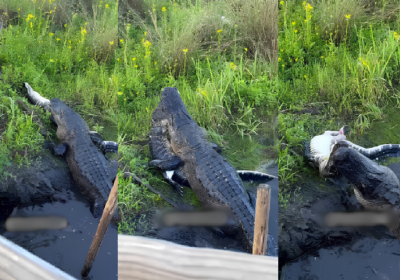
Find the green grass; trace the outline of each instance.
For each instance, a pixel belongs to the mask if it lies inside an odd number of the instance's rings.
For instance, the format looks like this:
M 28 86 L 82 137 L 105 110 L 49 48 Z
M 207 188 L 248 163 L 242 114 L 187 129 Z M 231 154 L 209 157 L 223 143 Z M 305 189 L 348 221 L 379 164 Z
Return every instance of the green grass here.
M 337 130 L 345 124 L 350 125 L 352 130 L 349 140 L 367 147 L 388 143 L 398 143 L 397 132 L 392 127 L 396 125 L 399 119 L 399 86 L 400 40 L 399 1 L 361 1 L 357 0 L 345 1 L 322 0 L 324 1 L 281 1 L 279 5 L 279 84 L 278 96 L 280 107 L 284 114 L 279 114 L 279 129 L 281 141 L 281 150 L 279 155 L 280 199 L 283 203 L 285 193 L 291 192 L 298 182 L 303 182 L 309 178 L 318 179 L 318 172 L 311 169 L 304 161 L 304 140 L 309 140 L 313 137 L 327 130 Z M 303 108 L 313 108 L 319 111 L 318 115 L 298 114 Z
M 117 81 L 113 75 L 115 62 L 114 51 L 117 45 L 117 36 L 118 12 L 117 1 L 91 1 L 64 3 L 56 1 L 22 1 L 0 0 L 0 21 L 4 23 L 0 36 L 0 62 L 1 70 L 0 93 L 0 149 L 2 153 L 0 160 L 0 172 L 4 165 L 9 165 L 11 161 L 29 163 L 30 157 L 39 152 L 45 140 L 32 116 L 15 104 L 18 99 L 23 99 L 27 104 L 25 82 L 29 83 L 34 89 L 47 99 L 60 98 L 81 115 L 93 130 L 103 130 L 103 136 L 108 140 L 117 140 L 117 133 L 115 125 L 117 121 Z M 55 130 L 51 126 L 48 115 L 37 109 L 38 115 L 50 133 L 51 139 L 56 140 Z M 37 106 L 28 104 L 29 109 L 33 109 Z
M 147 179 L 150 185 L 163 189 L 172 189 L 164 180 L 159 170 L 144 168 L 150 158 L 148 143 L 151 126 L 151 114 L 161 100 L 161 90 L 165 87 L 177 87 L 190 114 L 199 125 L 207 130 L 210 139 L 222 147 L 224 156 L 228 158 L 235 168 L 255 169 L 270 159 L 277 158 L 276 145 L 276 133 L 273 121 L 277 112 L 277 88 L 276 63 L 277 7 L 275 1 L 267 1 L 267 5 L 258 1 L 191 1 L 141 0 L 139 1 L 121 1 L 119 30 L 120 38 L 117 53 L 116 75 L 118 82 L 118 123 L 120 142 L 120 161 L 139 177 Z M 120 193 L 120 199 L 126 203 L 119 208 L 126 212 L 136 205 L 136 201 L 145 201 L 140 196 L 133 198 Z M 132 232 L 127 221 L 140 214 L 145 208 L 142 204 L 141 208 L 133 211 L 132 216 L 122 220 L 125 232 Z M 192 191 L 185 189 L 184 201 L 191 204 L 199 204 Z M 154 198 L 148 205 L 157 206 Z M 267 141 L 261 140 L 262 136 L 266 136 Z M 145 191 L 143 197 L 150 196 Z

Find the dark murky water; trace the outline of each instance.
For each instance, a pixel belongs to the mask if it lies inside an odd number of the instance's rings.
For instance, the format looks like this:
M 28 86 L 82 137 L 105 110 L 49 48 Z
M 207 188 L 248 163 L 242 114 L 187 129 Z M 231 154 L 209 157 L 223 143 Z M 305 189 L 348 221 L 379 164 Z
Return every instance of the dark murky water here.
M 70 189 L 64 189 L 62 195 L 68 199 L 65 203 L 57 202 L 51 202 L 33 206 L 19 207 L 13 215 L 25 217 L 47 215 L 59 215 L 67 218 L 69 224 L 67 228 L 62 230 L 45 230 L 33 232 L 4 232 L 4 228 L 0 226 L 0 234 L 15 243 L 78 279 L 92 279 L 96 280 L 109 279 L 117 279 L 117 230 L 114 226 L 110 225 L 107 231 L 96 258 L 88 277 L 83 278 L 80 274 L 99 222 L 99 220 L 94 218 L 89 209 L 90 204 L 72 185 Z M 9 213 L 10 209 L 5 209 Z
M 304 255 L 297 260 L 286 264 L 282 269 L 281 280 L 293 280 L 342 279 L 349 280 L 358 279 L 395 280 L 400 279 L 400 241 L 393 237 L 386 227 L 371 227 L 360 230 L 361 236 L 341 246 L 331 246 L 319 249 L 318 251 Z M 400 163 L 388 165 L 400 179 Z
M 237 240 L 224 234 L 219 233 L 207 227 L 198 227 L 184 228 L 171 227 L 167 228 L 153 228 L 145 231 L 144 236 L 149 237 L 166 240 L 179 244 L 194 247 L 203 247 L 240 252 L 244 252 L 243 248 Z M 269 223 L 269 232 L 273 237 L 277 246 L 278 242 L 278 179 L 274 179 L 266 182 L 244 182 L 244 187 L 256 194 L 257 192 L 257 186 L 261 183 L 268 183 L 271 187 L 271 199 Z M 270 165 L 268 168 L 257 170 L 278 177 L 278 169 L 277 165 Z M 153 213 L 149 212 L 146 219 L 150 222 L 152 214 Z

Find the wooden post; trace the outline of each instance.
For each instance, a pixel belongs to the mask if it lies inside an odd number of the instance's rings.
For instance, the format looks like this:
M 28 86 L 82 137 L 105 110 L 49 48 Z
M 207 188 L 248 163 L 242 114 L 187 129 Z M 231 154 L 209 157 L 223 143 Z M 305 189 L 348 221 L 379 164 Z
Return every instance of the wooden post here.
M 85 277 L 88 275 L 92 267 L 94 261 L 102 242 L 109 224 L 116 210 L 118 202 L 118 174 L 117 176 L 112 189 L 109 196 L 108 200 L 106 204 L 97 230 L 93 240 L 92 244 L 88 253 L 87 258 L 81 273 L 82 276 Z
M 265 255 L 267 247 L 268 227 L 270 207 L 271 189 L 269 185 L 265 184 L 261 184 L 258 188 L 257 193 L 257 198 L 255 214 L 254 242 L 253 245 L 253 255 Z

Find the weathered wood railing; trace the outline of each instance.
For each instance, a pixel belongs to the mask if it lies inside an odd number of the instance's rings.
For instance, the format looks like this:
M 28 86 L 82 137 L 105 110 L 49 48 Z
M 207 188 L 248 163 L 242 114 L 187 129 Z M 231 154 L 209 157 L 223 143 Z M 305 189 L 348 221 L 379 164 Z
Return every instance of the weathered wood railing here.
M 23 280 L 27 279 L 32 280 L 77 280 L 77 279 L 60 270 L 51 264 L 38 257 L 21 247 L 15 244 L 2 236 L 0 236 L 0 280 Z
M 234 252 L 214 249 L 189 247 L 162 240 L 148 238 L 136 236 L 118 235 L 118 279 L 121 280 L 189 280 L 252 280 L 278 280 L 278 258 L 274 257 L 262 256 Z

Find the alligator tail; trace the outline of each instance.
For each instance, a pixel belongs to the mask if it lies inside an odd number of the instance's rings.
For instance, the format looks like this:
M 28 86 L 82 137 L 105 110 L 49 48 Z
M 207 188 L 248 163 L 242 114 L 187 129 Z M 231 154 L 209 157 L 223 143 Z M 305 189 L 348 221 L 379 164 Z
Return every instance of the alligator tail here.
M 223 199 L 231 208 L 239 223 L 241 230 L 241 236 L 238 238 L 247 252 L 251 253 L 254 237 L 254 233 L 255 211 L 249 200 L 246 192 L 245 192 L 238 175 L 233 167 L 221 156 L 215 150 L 210 150 L 198 149 L 196 152 L 196 176 L 201 182 L 211 196 L 216 197 L 223 197 Z
M 400 145 L 396 144 L 387 144 L 376 146 L 377 147 L 367 148 L 367 149 L 353 143 L 347 140 L 344 140 L 340 142 L 345 142 L 349 147 L 358 151 L 358 152 L 371 159 L 378 159 L 386 157 L 400 157 Z

